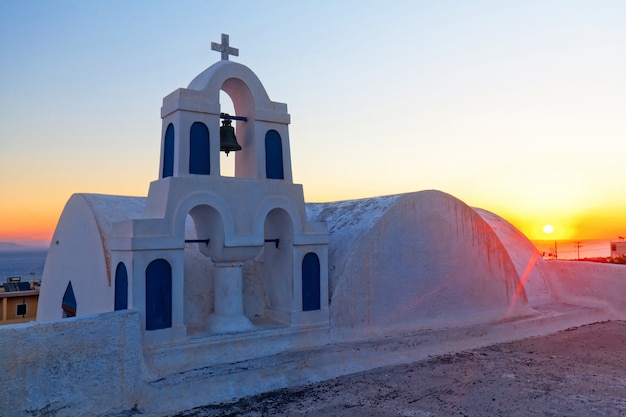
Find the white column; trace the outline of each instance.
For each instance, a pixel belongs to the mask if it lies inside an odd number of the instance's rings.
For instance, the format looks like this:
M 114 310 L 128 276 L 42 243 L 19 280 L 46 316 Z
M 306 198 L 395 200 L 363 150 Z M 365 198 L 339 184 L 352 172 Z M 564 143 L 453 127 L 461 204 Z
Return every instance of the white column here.
M 229 262 L 219 263 L 215 263 L 214 290 L 214 312 L 209 318 L 209 331 L 212 333 L 226 333 L 246 331 L 255 327 L 252 323 L 244 314 L 243 301 L 243 277 L 242 268 L 243 264 L 240 262 Z

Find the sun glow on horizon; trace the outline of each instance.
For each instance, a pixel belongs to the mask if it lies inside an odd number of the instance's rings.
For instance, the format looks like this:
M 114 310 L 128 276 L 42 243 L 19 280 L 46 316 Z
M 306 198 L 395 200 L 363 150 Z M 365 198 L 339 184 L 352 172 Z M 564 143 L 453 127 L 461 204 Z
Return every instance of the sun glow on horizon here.
M 453 6 L 435 2 L 364 2 L 355 15 L 351 2 L 332 2 L 322 5 L 297 1 L 278 9 L 256 1 L 238 9 L 238 18 L 207 29 L 205 18 L 215 6 L 210 2 L 150 2 L 150 19 L 145 19 L 145 2 L 133 2 L 121 12 L 103 2 L 3 2 L 0 43 L 3 122 L 0 126 L 0 241 L 50 239 L 65 203 L 74 192 L 146 196 L 151 182 L 158 178 L 162 125 L 159 109 L 163 99 L 220 58 L 208 48 L 220 33 L 228 33 L 242 56 L 232 59 L 249 67 L 259 77 L 271 102 L 284 103 L 290 108 L 289 149 L 294 183 L 302 184 L 306 202 L 339 201 L 436 189 L 504 218 L 531 240 L 615 239 L 626 234 L 626 194 L 620 190 L 624 158 L 623 133 L 626 98 L 626 27 L 623 23 L 626 3 L 612 0 L 600 7 L 590 2 L 455 2 Z M 233 176 L 235 157 L 220 154 L 220 175 Z M 236 114 L 231 96 L 221 90 L 219 111 Z M 188 21 L 179 31 L 163 31 L 172 21 Z M 103 37 L 101 28 L 117 27 L 111 36 Z M 278 39 L 277 48 L 266 48 L 268 39 Z M 386 51 L 384 59 L 373 59 L 381 50 Z M 383 29 L 379 21 L 395 22 Z M 319 44 L 338 46 L 321 50 Z

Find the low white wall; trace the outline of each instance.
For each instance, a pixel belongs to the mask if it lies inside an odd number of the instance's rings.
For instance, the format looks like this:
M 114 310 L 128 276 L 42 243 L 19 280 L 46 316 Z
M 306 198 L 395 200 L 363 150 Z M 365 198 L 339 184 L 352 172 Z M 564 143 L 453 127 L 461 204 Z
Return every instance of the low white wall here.
M 0 404 L 0 416 L 56 416 L 103 415 L 130 409 L 137 403 L 137 393 L 140 389 L 142 366 L 141 339 L 138 313 L 125 311 L 40 323 L 30 323 L 4 326 L 0 326 L 0 351 L 4 353 L 0 363 L 0 390 L 2 397 Z
M 163 356 L 159 360 L 172 362 L 172 368 L 161 372 L 150 371 L 143 363 L 139 313 L 130 310 L 47 322 L 0 326 L 0 348 L 4 355 L 0 360 L 0 417 L 99 416 L 125 412 L 136 407 L 146 413 L 175 412 L 200 405 L 233 399 L 293 384 L 325 379 L 378 366 L 418 359 L 427 355 L 461 349 L 545 333 L 548 327 L 553 330 L 583 323 L 576 314 L 565 322 L 557 318 L 553 324 L 548 320 L 502 322 L 451 329 L 448 322 L 445 329 L 430 330 L 410 336 L 400 335 L 393 339 L 397 346 L 386 350 L 379 347 L 378 343 L 391 343 L 389 338 L 371 339 L 355 351 L 362 351 L 360 359 L 354 350 L 355 346 L 342 339 L 329 346 L 319 346 L 319 334 L 309 334 L 308 344 L 281 346 L 269 356 L 252 358 L 248 360 L 223 358 L 215 363 L 206 362 L 218 356 L 211 349 L 224 349 L 218 342 L 232 346 L 236 340 L 195 339 L 166 349 L 148 351 L 148 363 L 153 362 L 155 354 Z M 545 264 L 555 290 L 563 301 L 588 307 L 602 307 L 613 314 L 598 316 L 597 320 L 626 317 L 626 266 L 577 262 L 553 261 Z M 260 342 L 247 335 L 242 337 L 252 348 Z M 274 344 L 277 338 L 268 337 Z
M 551 286 L 560 300 L 568 303 L 604 309 L 613 315 L 615 319 L 626 319 L 626 265 L 608 264 L 572 261 L 548 261 L 546 266 L 551 282 Z

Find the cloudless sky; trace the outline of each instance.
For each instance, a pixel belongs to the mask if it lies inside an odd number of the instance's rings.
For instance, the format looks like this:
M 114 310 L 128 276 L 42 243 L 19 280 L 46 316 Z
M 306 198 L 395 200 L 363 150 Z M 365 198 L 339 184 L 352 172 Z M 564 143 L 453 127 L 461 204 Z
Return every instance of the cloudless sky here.
M 66 200 L 75 192 L 147 196 L 149 182 L 158 178 L 162 97 L 190 83 L 191 79 L 220 58 L 209 46 L 225 32 L 241 55 L 230 59 L 248 66 L 257 74 L 272 100 L 287 103 L 291 116 L 290 135 L 294 181 L 303 184 L 307 201 L 330 201 L 433 189 L 450 193 L 471 205 L 490 210 L 511 221 L 532 239 L 616 238 L 626 233 L 626 1 L 565 1 L 227 1 L 12 1 L 0 0 L 0 241 L 49 240 Z M 541 230 L 549 223 L 556 229 L 549 237 Z

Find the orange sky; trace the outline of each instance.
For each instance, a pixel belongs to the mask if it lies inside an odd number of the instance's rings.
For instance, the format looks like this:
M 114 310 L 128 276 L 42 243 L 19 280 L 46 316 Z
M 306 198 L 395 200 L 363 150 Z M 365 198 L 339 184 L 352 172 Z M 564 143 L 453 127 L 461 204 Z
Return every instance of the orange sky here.
M 231 4 L 238 18 L 206 20 L 215 13 L 216 2 L 150 3 L 149 19 L 143 2 L 130 2 L 119 9 L 106 2 L 4 2 L 0 4 L 0 179 L 0 241 L 49 241 L 66 200 L 75 192 L 146 196 L 149 182 L 157 178 L 161 131 L 160 108 L 164 96 L 181 87 L 220 57 L 210 51 L 210 42 L 219 40 L 220 33 L 230 33 L 231 44 L 241 51 L 236 59 L 257 73 L 272 100 L 287 103 L 291 117 L 290 135 L 294 181 L 304 185 L 306 201 L 329 201 L 437 189 L 508 219 L 531 239 L 612 239 L 626 235 L 626 194 L 623 190 L 626 93 L 626 3 L 618 1 L 581 2 L 557 1 L 549 2 L 365 2 L 356 10 L 351 2 L 286 2 L 277 7 L 235 0 Z M 175 31 L 165 30 L 174 21 L 187 21 Z M 549 237 L 542 230 L 547 223 L 556 228 Z

